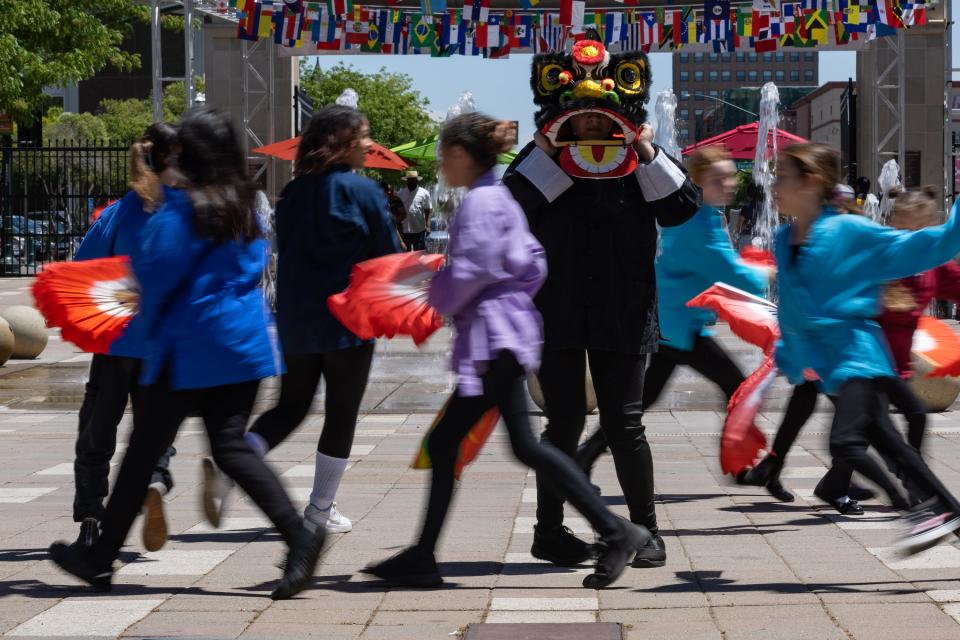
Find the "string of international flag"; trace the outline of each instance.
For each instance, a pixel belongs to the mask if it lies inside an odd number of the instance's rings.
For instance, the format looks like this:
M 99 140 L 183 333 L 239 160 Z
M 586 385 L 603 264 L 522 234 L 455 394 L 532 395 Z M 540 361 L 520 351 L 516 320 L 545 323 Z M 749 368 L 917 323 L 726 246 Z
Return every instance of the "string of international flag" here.
M 489 0 L 465 0 L 462 8 L 449 8 L 446 0 L 420 0 L 419 11 L 391 6 L 369 7 L 350 0 L 219 0 L 218 11 L 235 11 L 238 19 L 237 38 L 249 40 L 272 37 L 277 44 L 317 52 L 358 50 L 363 53 L 420 54 L 443 57 L 456 54 L 497 58 L 520 52 L 563 51 L 593 29 L 611 50 L 676 50 L 693 43 L 709 43 L 718 52 L 748 49 L 763 53 L 786 47 L 814 47 L 832 42 L 838 45 L 896 34 L 896 30 L 927 24 L 927 0 L 753 0 L 752 5 L 734 5 L 728 0 L 705 0 L 702 5 L 645 9 L 637 8 L 637 0 L 619 0 L 625 8 L 587 11 L 584 0 L 562 0 L 559 12 L 536 10 L 537 0 L 522 0 L 519 10 L 491 10 Z

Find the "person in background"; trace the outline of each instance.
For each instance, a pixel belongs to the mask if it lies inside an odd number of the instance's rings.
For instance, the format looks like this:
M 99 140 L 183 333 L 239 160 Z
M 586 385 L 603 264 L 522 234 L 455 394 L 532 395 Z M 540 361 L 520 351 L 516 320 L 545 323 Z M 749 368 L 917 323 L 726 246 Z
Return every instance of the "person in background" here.
M 113 342 L 107 354 L 93 354 L 80 412 L 74 464 L 75 492 L 72 518 L 81 525 L 77 544 L 89 547 L 97 542 L 109 484 L 110 462 L 116 451 L 117 431 L 130 397 L 136 395 L 142 362 L 148 347 L 141 318 L 135 315 L 121 336 Z M 129 174 L 131 189 L 121 200 L 105 208 L 85 236 L 75 255 L 75 261 L 122 255 L 137 259 L 141 250 L 139 236 L 150 217 L 163 203 L 163 187 L 176 185 L 180 178 L 175 166 L 178 149 L 176 128 L 160 121 L 149 126 L 143 137 L 132 145 L 129 156 Z M 148 551 L 157 551 L 165 544 L 168 532 L 162 497 L 173 488 L 173 480 L 168 468 L 170 459 L 177 451 L 170 445 L 156 463 L 144 504 L 143 542 Z
M 746 247 L 751 246 L 753 230 L 760 202 L 763 198 L 761 189 L 751 181 L 746 185 L 746 201 L 741 209 L 740 214 L 739 228 L 737 232 L 737 251 L 742 250 Z
M 372 144 L 367 117 L 352 107 L 333 105 L 319 110 L 310 121 L 300 143 L 294 166 L 295 178 L 283 188 L 276 210 L 276 235 L 278 248 L 277 325 L 287 370 L 282 378 L 278 404 L 257 419 L 246 436 L 248 443 L 261 457 L 284 441 L 309 413 L 322 378 L 325 382 L 324 425 L 317 445 L 313 491 L 304 513 L 304 525 L 310 529 L 344 534 L 352 529 L 352 521 L 338 511 L 335 497 L 349 460 L 362 396 L 365 392 L 374 351 L 374 341 L 360 339 L 336 320 L 327 307 L 327 297 L 348 287 L 351 269 L 359 262 L 401 251 L 398 238 L 388 213 L 385 195 L 375 181 L 354 173 L 361 167 Z M 205 512 L 212 523 L 219 524 L 225 491 L 211 463 L 206 463 Z
M 247 177 L 246 158 L 229 116 L 205 105 L 187 111 L 180 126 L 178 167 L 183 176 L 183 189 L 163 188 L 163 206 L 143 225 L 141 251 L 132 258 L 132 268 L 141 288 L 139 317 L 151 347 L 144 360 L 141 388 L 135 397 L 134 426 L 114 488 L 103 515 L 100 539 L 91 548 L 55 543 L 50 547 L 51 558 L 61 569 L 101 590 L 110 590 L 114 563 L 142 504 L 154 466 L 189 414 L 201 415 L 216 464 L 244 490 L 275 526 L 289 548 L 280 583 L 271 594 L 272 599 L 286 599 L 302 590 L 311 579 L 324 538 L 323 529 L 315 535 L 306 529 L 278 478 L 244 440 L 244 431 L 255 401 L 261 379 L 282 373 L 282 362 L 268 328 L 269 313 L 259 284 L 264 265 L 265 245 L 254 209 L 255 189 Z
M 500 409 L 516 458 L 536 471 L 544 486 L 570 501 L 601 535 L 600 554 L 594 573 L 583 579 L 584 587 L 599 588 L 615 582 L 642 543 L 650 538 L 648 530 L 617 517 L 608 509 L 570 458 L 547 442 L 538 443 L 530 426 L 524 382 L 526 374 L 535 371 L 539 364 L 542 340 L 541 320 L 531 298 L 544 282 L 547 267 L 543 249 L 529 231 L 522 210 L 504 186 L 497 185 L 493 171 L 498 155 L 513 145 L 509 122 L 500 122 L 476 112 L 455 117 L 446 123 L 440 136 L 442 173 L 450 186 L 470 188 L 449 229 L 451 265 L 437 273 L 430 286 L 429 302 L 440 313 L 453 316 L 456 332 L 452 363 L 458 378 L 457 387 L 437 426 L 430 434 L 428 448 L 433 472 L 427 510 L 418 544 L 365 571 L 396 585 L 430 587 L 442 583 L 434 553 L 454 490 L 454 470 L 460 443 L 477 420 L 492 407 Z
M 420 185 L 420 178 L 417 171 L 411 170 L 405 174 L 405 185 L 397 193 L 405 208 L 406 215 L 402 222 L 402 234 L 405 246 L 413 251 L 425 250 L 425 238 L 432 207 L 432 203 L 429 192 Z
M 393 188 L 384 181 L 380 181 L 379 184 L 387 199 L 387 207 L 394 225 L 401 246 L 401 250 L 406 251 L 407 248 L 403 240 L 402 231 L 402 223 L 406 216 L 406 209 L 402 201 L 396 194 Z

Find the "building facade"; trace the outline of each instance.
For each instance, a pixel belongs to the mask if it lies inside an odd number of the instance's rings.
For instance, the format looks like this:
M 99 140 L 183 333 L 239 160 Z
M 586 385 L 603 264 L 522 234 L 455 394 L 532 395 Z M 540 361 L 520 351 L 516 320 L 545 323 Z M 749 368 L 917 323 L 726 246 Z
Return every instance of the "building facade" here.
M 794 133 L 813 142 L 824 144 L 836 148 L 841 148 L 841 116 L 843 95 L 848 86 L 847 82 L 833 81 L 822 85 L 806 96 L 794 103 L 792 107 L 796 115 L 796 123 Z
M 682 147 L 723 132 L 723 119 L 716 116 L 724 107 L 723 101 L 725 92 L 746 88 L 758 88 L 767 82 L 774 82 L 780 87 L 814 87 L 818 85 L 818 54 L 814 51 L 786 51 L 762 53 L 740 51 L 723 53 L 703 52 L 679 52 L 674 54 L 673 69 L 673 89 L 678 98 L 677 119 L 678 140 Z

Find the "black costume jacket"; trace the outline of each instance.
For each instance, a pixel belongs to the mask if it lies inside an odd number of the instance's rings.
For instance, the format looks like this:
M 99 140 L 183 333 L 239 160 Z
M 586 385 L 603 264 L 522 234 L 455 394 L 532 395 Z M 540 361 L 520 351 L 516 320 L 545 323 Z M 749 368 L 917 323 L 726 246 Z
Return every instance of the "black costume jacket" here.
M 545 248 L 549 277 L 534 300 L 544 319 L 545 349 L 591 349 L 633 354 L 654 353 L 659 337 L 656 298 L 655 260 L 657 247 L 657 223 L 664 227 L 680 225 L 693 216 L 698 209 L 699 191 L 687 178 L 682 166 L 657 148 L 657 154 L 674 164 L 675 184 L 664 187 L 665 196 L 648 202 L 637 176 L 632 174 L 616 179 L 561 178 L 569 185 L 552 201 L 518 168 L 531 152 L 542 154 L 531 141 L 520 153 L 504 175 L 503 181 L 525 212 L 532 232 Z M 638 172 L 647 171 L 647 165 L 641 164 Z

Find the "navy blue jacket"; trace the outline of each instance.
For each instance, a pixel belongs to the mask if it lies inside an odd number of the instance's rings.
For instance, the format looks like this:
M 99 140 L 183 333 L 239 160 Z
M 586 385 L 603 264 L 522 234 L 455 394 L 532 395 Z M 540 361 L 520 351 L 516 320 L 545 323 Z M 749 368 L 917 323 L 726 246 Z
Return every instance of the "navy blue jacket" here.
M 276 210 L 276 237 L 278 253 L 277 276 L 277 325 L 284 354 L 315 354 L 348 348 L 365 343 L 334 318 L 327 307 L 327 297 L 348 287 L 351 268 L 359 262 L 400 251 L 399 240 L 388 212 L 385 194 L 375 181 L 354 173 L 345 165 L 340 165 L 323 174 L 310 174 L 297 177 L 284 188 Z

